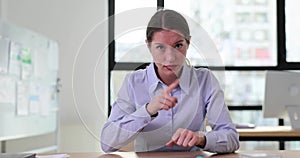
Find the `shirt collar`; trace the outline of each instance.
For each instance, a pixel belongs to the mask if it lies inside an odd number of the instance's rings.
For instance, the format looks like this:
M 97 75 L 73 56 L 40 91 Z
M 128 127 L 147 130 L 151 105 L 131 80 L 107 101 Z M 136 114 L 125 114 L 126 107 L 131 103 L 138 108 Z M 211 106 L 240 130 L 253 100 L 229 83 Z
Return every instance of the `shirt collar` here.
M 192 67 L 187 65 L 185 62 L 183 65 L 183 69 L 179 78 L 180 83 L 179 81 L 180 88 L 183 90 L 184 93 L 188 94 L 189 93 L 191 78 L 192 80 L 191 76 L 192 78 L 191 69 Z
M 152 62 L 147 68 L 147 76 L 149 83 L 148 81 L 149 87 L 149 93 L 152 95 L 154 95 L 156 90 L 158 87 L 159 83 L 162 83 L 160 79 L 157 76 L 155 70 L 154 63 Z
M 154 63 L 152 62 L 147 68 L 147 77 L 149 80 L 149 92 L 150 94 L 154 94 L 159 85 L 160 84 L 164 84 L 158 77 L 155 71 Z M 183 68 L 183 69 L 179 78 L 179 85 L 183 92 L 187 94 L 188 94 L 189 90 L 190 81 L 191 75 L 191 67 L 184 63 Z

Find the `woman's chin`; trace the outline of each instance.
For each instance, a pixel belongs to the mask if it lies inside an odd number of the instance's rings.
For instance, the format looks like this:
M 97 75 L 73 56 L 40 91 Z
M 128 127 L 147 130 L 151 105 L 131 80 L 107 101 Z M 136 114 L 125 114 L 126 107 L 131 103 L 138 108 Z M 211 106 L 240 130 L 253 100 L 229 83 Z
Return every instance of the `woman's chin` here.
M 172 70 L 169 70 L 165 72 L 166 76 L 171 77 L 172 77 L 176 76 L 177 78 L 177 72 Z

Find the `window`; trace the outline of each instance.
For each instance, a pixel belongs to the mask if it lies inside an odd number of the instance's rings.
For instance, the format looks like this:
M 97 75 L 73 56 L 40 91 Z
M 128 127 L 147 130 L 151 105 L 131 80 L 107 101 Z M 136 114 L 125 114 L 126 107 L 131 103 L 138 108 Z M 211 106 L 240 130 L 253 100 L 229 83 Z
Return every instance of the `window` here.
M 223 79 L 223 83 L 225 90 L 227 104 L 236 106 L 243 105 L 261 105 L 263 100 L 264 74 L 261 70 L 276 69 L 282 63 L 278 63 L 278 53 L 279 51 L 277 43 L 277 22 L 277 18 L 277 1 L 271 0 L 228 0 L 224 1 L 212 0 L 186 0 L 183 5 L 177 5 L 183 2 L 179 0 L 163 0 L 163 7 L 167 9 L 173 9 L 183 14 L 188 21 L 191 28 L 191 34 L 192 38 L 190 47 L 187 56 L 193 66 L 206 66 L 214 70 L 214 67 L 219 70 L 227 70 Z M 162 1 L 146 0 L 129 0 L 125 1 L 119 0 L 115 0 L 115 33 L 113 38 L 115 43 L 110 53 L 114 55 L 109 60 L 114 65 L 110 67 L 110 71 L 114 72 L 111 79 L 118 78 L 118 71 L 133 70 L 142 63 L 151 62 L 152 58 L 145 44 L 145 31 L 148 20 L 144 14 L 142 22 L 145 27 L 137 27 L 121 31 L 120 27 L 128 23 L 129 15 L 137 9 L 147 7 L 156 8 Z M 198 46 L 204 41 L 207 41 L 208 38 L 216 48 L 216 52 L 219 56 L 220 61 L 215 57 L 211 58 L 200 51 L 202 46 Z M 111 80 L 111 86 L 110 91 L 116 88 L 116 81 Z M 234 95 L 242 95 L 242 97 L 237 99 Z M 119 15 L 124 13 L 126 18 Z M 112 92 L 110 96 L 116 96 Z M 155 9 L 149 16 L 150 18 Z M 240 84 L 231 84 L 238 82 Z
M 245 122 L 254 123 L 258 125 L 278 125 L 278 119 L 264 119 L 261 110 L 263 102 L 265 70 L 300 70 L 300 48 L 297 43 L 300 39 L 300 34 L 298 30 L 300 24 L 297 15 L 297 7 L 300 2 L 293 0 L 286 1 L 282 0 L 190 0 L 183 1 L 178 0 L 115 0 L 109 3 L 115 10 L 110 15 L 125 13 L 129 13 L 140 7 L 163 7 L 167 9 L 173 9 L 183 14 L 187 19 L 191 28 L 192 41 L 187 56 L 193 66 L 200 67 L 202 66 L 210 68 L 218 78 L 224 88 L 225 94 L 225 100 L 231 110 L 232 118 L 234 122 Z M 115 32 L 113 37 L 114 41 L 110 46 L 110 72 L 109 76 L 110 84 L 110 102 L 114 101 L 119 88 L 126 73 L 130 72 L 143 63 L 152 61 L 151 56 L 145 44 L 145 27 L 136 27 L 133 29 L 121 32 Z M 221 60 L 207 56 L 200 50 L 197 42 L 199 30 L 206 34 L 213 43 Z M 119 26 L 126 23 L 124 19 L 115 17 L 114 27 L 110 27 L 110 32 L 117 31 Z M 144 14 L 144 19 L 143 24 L 147 25 L 148 20 Z M 289 142 L 290 145 L 298 142 Z M 149 18 L 153 15 L 149 13 Z M 127 20 L 133 17 L 128 17 Z
M 115 39 L 114 37 L 116 43 L 115 48 L 115 62 L 151 62 L 151 57 L 149 53 L 145 44 L 145 36 L 146 28 L 142 26 L 146 26 L 149 19 L 146 18 L 147 14 L 143 13 L 140 18 L 134 20 L 140 23 L 132 27 L 124 27 L 124 23 L 128 23 L 128 19 L 132 19 L 131 15 L 134 15 L 135 11 L 141 13 L 139 8 L 149 8 L 149 18 L 156 10 L 156 1 L 152 0 L 115 0 L 115 30 L 116 30 L 115 35 Z M 122 31 L 116 31 L 120 29 Z M 117 24 L 120 23 L 120 25 Z
M 184 7 L 177 4 L 181 2 L 180 0 L 165 0 L 165 8 L 169 9 L 173 9 L 182 13 L 194 20 L 195 22 L 200 24 L 213 40 L 223 61 L 225 66 L 277 66 L 277 60 L 276 17 L 276 1 L 272 0 L 227 0 L 223 1 L 215 0 L 192 0 L 186 1 Z M 192 31 L 192 43 L 193 41 L 193 36 L 199 32 L 197 27 L 193 33 Z
M 299 54 L 300 47 L 298 43 L 300 40 L 300 34 L 299 30 L 300 26 L 299 18 L 297 15 L 299 10 L 298 9 L 299 4 L 300 6 L 300 1 L 294 0 L 288 0 L 290 1 L 286 1 L 285 13 L 286 15 L 286 37 L 287 61 L 290 62 L 300 62 L 300 52 Z

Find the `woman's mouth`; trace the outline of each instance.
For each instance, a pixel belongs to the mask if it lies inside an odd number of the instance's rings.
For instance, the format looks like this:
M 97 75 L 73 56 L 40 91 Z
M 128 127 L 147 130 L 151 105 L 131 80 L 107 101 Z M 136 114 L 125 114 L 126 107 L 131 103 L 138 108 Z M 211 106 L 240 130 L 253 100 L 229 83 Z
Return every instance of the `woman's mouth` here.
M 175 70 L 177 66 L 175 65 L 164 65 L 163 67 L 171 71 L 174 71 Z

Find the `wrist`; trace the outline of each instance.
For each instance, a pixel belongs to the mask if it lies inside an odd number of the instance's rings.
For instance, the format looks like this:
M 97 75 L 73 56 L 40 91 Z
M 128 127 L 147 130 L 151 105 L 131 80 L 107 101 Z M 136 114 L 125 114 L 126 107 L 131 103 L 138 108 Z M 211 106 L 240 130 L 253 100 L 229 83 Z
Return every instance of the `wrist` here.
M 204 148 L 206 144 L 206 136 L 204 135 L 200 135 L 199 137 L 199 141 L 197 145 L 195 145 L 201 148 Z
M 148 115 L 154 116 L 152 115 L 157 115 L 158 112 L 154 110 L 149 106 L 151 104 L 147 103 L 146 106 L 146 111 L 150 114 Z

